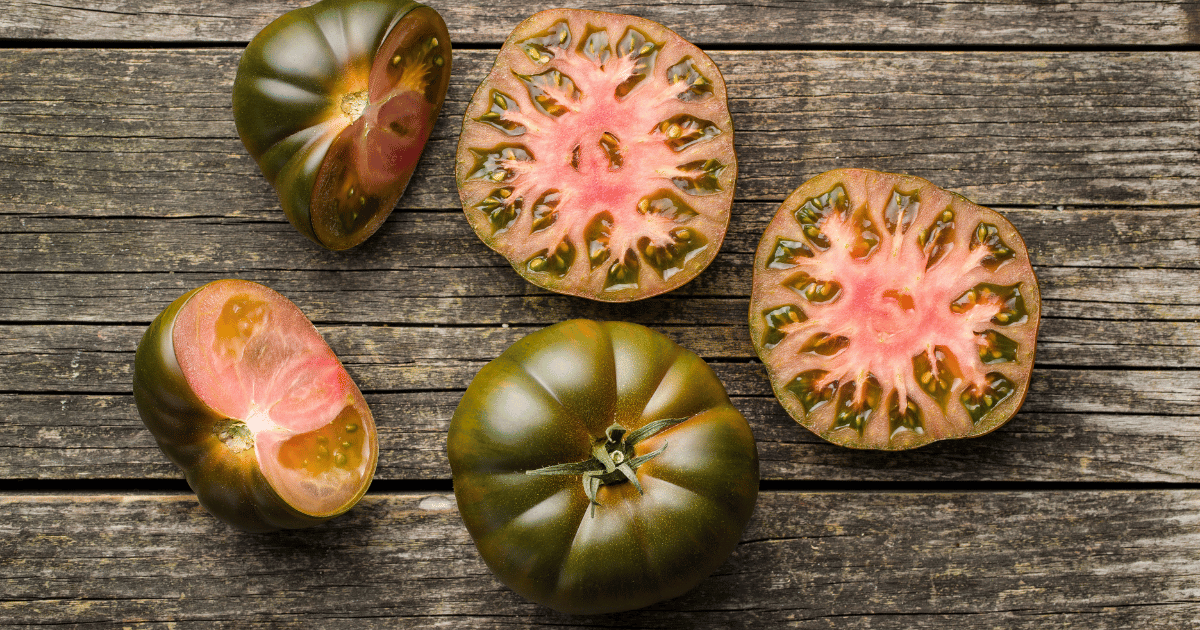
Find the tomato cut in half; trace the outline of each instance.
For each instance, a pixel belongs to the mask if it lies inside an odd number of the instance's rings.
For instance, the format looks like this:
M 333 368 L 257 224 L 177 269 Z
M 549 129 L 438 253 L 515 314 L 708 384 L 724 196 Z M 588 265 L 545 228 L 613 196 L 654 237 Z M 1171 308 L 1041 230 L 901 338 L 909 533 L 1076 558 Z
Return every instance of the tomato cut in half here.
M 749 319 L 752 341 L 767 369 L 776 397 L 794 419 L 828 441 L 849 447 L 896 450 L 920 446 L 937 440 L 979 436 L 999 428 L 1015 414 L 1028 392 L 1040 319 L 1040 292 L 1025 244 L 1013 225 L 998 213 L 915 177 L 855 169 L 829 171 L 808 181 L 789 196 L 766 229 L 756 252 Z
M 182 469 L 203 507 L 229 524 L 251 532 L 307 527 L 344 513 L 363 496 L 373 476 L 379 452 L 373 416 L 356 385 L 312 324 L 292 302 L 268 288 L 248 281 L 222 280 L 202 286 L 177 299 L 154 320 L 139 344 L 135 360 L 134 393 L 139 413 L 166 455 Z
M 468 387 L 451 420 L 447 443 L 459 511 L 483 559 L 501 582 L 528 599 L 571 614 L 597 614 L 634 609 L 683 594 L 716 570 L 734 550 L 752 513 L 758 493 L 759 469 L 755 439 L 746 421 L 730 401 L 720 380 L 701 358 L 647 327 L 629 323 L 569 320 L 527 335 L 479 371 Z
M 737 172 L 732 126 L 722 74 L 707 55 L 672 31 L 644 18 L 583 10 L 554 9 L 538 13 L 516 26 L 466 109 L 457 155 L 456 177 L 465 213 L 478 236 L 490 247 L 505 256 L 518 273 L 539 287 L 596 300 L 620 302 L 637 300 L 675 289 L 695 277 L 715 258 L 727 229 Z
M 448 87 L 451 67 L 451 47 L 446 27 L 438 12 L 410 0 L 322 0 L 311 6 L 296 9 L 276 19 L 254 37 L 241 57 L 233 89 L 233 112 L 239 136 L 267 179 L 276 189 L 286 216 L 301 233 L 328 249 L 343 250 L 359 244 L 381 227 L 405 189 L 434 126 Z

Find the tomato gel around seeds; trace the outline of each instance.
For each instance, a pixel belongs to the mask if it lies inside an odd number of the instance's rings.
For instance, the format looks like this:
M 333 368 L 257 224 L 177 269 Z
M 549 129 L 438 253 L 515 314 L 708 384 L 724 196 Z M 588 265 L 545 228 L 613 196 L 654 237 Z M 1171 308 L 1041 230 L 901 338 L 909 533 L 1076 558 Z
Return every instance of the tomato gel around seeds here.
M 478 372 L 457 407 L 448 433 L 448 452 L 460 514 L 483 559 L 500 580 L 522 596 L 567 613 L 597 614 L 638 608 L 683 594 L 713 572 L 732 553 L 753 511 L 758 489 L 758 460 L 754 438 L 743 416 L 732 406 L 720 381 L 703 360 L 660 334 L 637 324 L 570 320 L 527 335 Z
M 713 260 L 725 236 L 737 173 L 732 126 L 723 78 L 709 57 L 669 29 L 643 18 L 581 10 L 558 9 L 540 12 L 516 26 L 466 109 L 457 155 L 456 177 L 466 217 L 482 241 L 503 255 L 522 277 L 552 291 L 604 301 L 633 301 L 672 290 L 692 279 Z
M 941 439 L 973 437 L 995 430 L 1015 415 L 1029 388 L 1040 316 L 1040 290 L 1024 243 L 1014 227 L 998 213 L 915 177 L 853 169 L 825 172 L 802 185 L 783 204 L 767 228 L 756 252 L 749 319 L 752 341 L 766 368 L 777 398 L 794 419 L 828 441 L 851 448 L 909 449 Z
M 311 323 L 293 303 L 265 286 L 238 280 L 222 280 L 205 285 L 178 299 L 154 320 L 139 345 L 135 361 L 134 394 L 141 417 L 169 458 L 182 468 L 203 506 L 220 519 L 250 532 L 310 526 L 347 511 L 366 491 L 376 466 L 378 447 L 372 415 L 357 387 Z

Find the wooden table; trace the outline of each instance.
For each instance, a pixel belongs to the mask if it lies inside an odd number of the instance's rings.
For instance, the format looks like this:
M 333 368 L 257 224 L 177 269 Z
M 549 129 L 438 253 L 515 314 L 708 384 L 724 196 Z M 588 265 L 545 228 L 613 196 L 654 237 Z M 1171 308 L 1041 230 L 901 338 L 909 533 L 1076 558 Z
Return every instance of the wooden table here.
M 417 627 L 1184 628 L 1200 628 L 1200 3 L 1171 0 L 1071 3 L 838 0 L 624 4 L 620 9 L 659 21 L 707 49 L 728 80 L 741 172 L 729 235 L 714 265 L 681 290 L 637 304 L 607 305 L 551 294 L 525 282 L 474 236 L 459 208 L 451 165 L 464 106 L 512 26 L 547 3 L 436 1 L 456 44 L 453 79 L 442 116 L 409 191 L 378 235 L 345 254 L 320 250 L 293 230 L 234 132 L 230 88 L 243 46 L 262 26 L 304 0 L 0 1 L 0 7 L 0 337 L 0 624 L 80 623 L 143 627 L 330 625 L 353 628 Z M 688 595 L 640 611 L 599 618 L 568 617 L 527 602 L 497 583 L 481 561 L 456 512 L 443 437 L 462 390 L 481 366 L 527 332 L 572 317 L 636 321 L 661 331 L 710 361 L 759 439 L 763 481 L 756 513 L 732 559 Z M 752 256 L 760 233 L 784 196 L 812 175 L 846 165 L 916 174 L 1005 213 L 1025 236 L 1043 287 L 1044 320 L 1031 392 L 1019 416 L 991 436 L 893 454 L 848 451 L 825 443 L 792 421 L 777 403 L 749 342 L 746 321 Z M 380 427 L 381 453 L 373 490 L 350 514 L 314 529 L 259 536 L 235 532 L 206 514 L 138 418 L 130 391 L 134 347 L 153 316 L 186 290 L 225 276 L 261 281 L 288 296 L 311 317 L 367 395 Z

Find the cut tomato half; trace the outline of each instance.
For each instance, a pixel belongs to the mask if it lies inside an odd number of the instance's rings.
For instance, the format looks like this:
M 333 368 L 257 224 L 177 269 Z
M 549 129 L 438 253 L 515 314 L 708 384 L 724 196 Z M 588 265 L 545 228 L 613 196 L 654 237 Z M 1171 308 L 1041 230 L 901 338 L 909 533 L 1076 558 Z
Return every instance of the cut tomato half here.
M 751 339 L 766 368 L 777 398 L 793 418 L 828 441 L 855 448 L 906 449 L 943 439 L 973 437 L 995 430 L 1015 414 L 1029 389 L 1040 317 L 1040 292 L 1024 241 L 1011 224 L 998 213 L 915 177 L 854 169 L 827 172 L 803 184 L 783 204 L 767 228 L 756 252 L 750 314 Z
M 310 525 L 346 511 L 365 493 L 374 471 L 378 448 L 372 415 L 357 387 L 313 325 L 292 302 L 264 286 L 245 281 L 223 280 L 202 287 L 178 300 L 156 320 L 139 346 L 135 383 L 139 412 L 169 457 L 182 467 L 205 507 L 218 516 L 245 529 L 259 530 Z
M 712 261 L 721 245 L 728 223 L 737 171 L 724 79 L 709 57 L 671 30 L 643 18 L 590 11 L 560 9 L 540 12 L 520 24 L 506 40 L 493 67 L 468 105 L 457 155 L 456 176 L 465 213 L 480 239 L 507 258 L 517 272 L 534 284 L 557 292 L 606 301 L 632 301 L 669 291 L 692 279 Z
M 267 179 L 276 189 L 286 217 L 302 234 L 329 249 L 342 250 L 356 246 L 380 228 L 403 193 L 430 136 L 449 85 L 452 51 L 446 27 L 438 12 L 410 0 L 323 0 L 279 16 L 251 40 L 240 61 L 233 88 L 233 113 L 239 136 Z

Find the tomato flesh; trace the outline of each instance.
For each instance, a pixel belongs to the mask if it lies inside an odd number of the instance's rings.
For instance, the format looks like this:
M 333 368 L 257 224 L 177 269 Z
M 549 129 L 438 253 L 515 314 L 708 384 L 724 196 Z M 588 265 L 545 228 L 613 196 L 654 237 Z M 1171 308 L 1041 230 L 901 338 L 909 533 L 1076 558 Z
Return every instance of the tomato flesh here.
M 364 492 L 373 472 L 376 448 L 373 421 L 362 395 L 308 319 L 286 298 L 262 286 L 247 282 L 228 281 L 194 295 L 178 312 L 172 334 L 177 362 L 190 388 L 203 403 L 226 419 L 215 430 L 225 448 L 234 451 L 252 449 L 259 471 L 282 499 L 302 513 L 319 516 L 341 511 Z
M 518 26 L 502 48 L 496 63 L 468 106 L 458 152 L 457 177 L 465 212 L 480 238 L 507 258 L 519 273 L 534 283 L 552 290 L 607 301 L 629 301 L 668 291 L 691 279 L 711 261 L 725 236 L 736 173 L 732 128 L 721 74 L 704 53 L 664 27 L 644 19 L 590 11 L 555 10 L 538 13 Z
M 907 449 L 940 439 L 975 436 L 996 429 L 1015 413 L 1029 385 L 1040 311 L 1038 286 L 1025 246 L 1016 230 L 1003 216 L 913 177 L 849 169 L 822 174 L 799 188 L 782 206 L 768 228 L 758 249 L 750 315 L 753 340 L 782 403 L 797 420 L 831 442 L 861 448 Z

